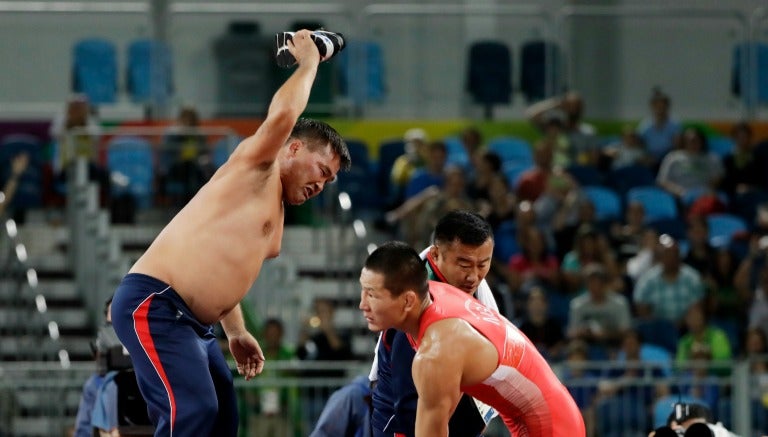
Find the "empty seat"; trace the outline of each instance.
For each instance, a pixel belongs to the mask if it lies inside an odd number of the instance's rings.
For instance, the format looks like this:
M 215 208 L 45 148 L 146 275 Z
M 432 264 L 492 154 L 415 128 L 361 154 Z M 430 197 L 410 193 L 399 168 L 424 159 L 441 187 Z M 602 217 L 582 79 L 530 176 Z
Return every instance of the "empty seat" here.
M 651 222 L 658 219 L 673 218 L 678 217 L 678 211 L 676 201 L 672 195 L 660 188 L 653 186 L 645 186 L 643 187 L 636 187 L 629 190 L 626 195 L 626 204 L 635 201 L 641 203 L 645 210 L 645 218 L 646 222 Z
M 586 186 L 581 189 L 586 196 L 592 203 L 595 209 L 596 217 L 598 221 L 612 220 L 621 218 L 622 214 L 621 200 L 618 194 L 609 188 L 598 186 Z
M 530 143 L 523 139 L 515 137 L 497 137 L 491 140 L 488 144 L 488 151 L 497 154 L 503 163 L 512 162 L 520 164 L 533 164 L 533 158 L 532 147 Z

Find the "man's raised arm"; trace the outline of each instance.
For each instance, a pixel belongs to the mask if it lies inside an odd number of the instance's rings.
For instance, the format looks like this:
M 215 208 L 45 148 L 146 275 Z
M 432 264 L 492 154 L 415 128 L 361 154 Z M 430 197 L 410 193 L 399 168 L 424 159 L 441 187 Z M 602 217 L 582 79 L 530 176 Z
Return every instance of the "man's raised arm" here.
M 246 156 L 262 163 L 270 163 L 275 160 L 280 149 L 285 143 L 299 117 L 306 108 L 320 59 L 320 55 L 316 45 L 311 38 L 311 33 L 306 30 L 301 30 L 294 35 L 292 42 L 288 42 L 288 48 L 292 55 L 296 58 L 298 65 L 295 71 L 278 90 L 273 97 L 265 120 L 254 135 L 244 140 L 241 146 Z

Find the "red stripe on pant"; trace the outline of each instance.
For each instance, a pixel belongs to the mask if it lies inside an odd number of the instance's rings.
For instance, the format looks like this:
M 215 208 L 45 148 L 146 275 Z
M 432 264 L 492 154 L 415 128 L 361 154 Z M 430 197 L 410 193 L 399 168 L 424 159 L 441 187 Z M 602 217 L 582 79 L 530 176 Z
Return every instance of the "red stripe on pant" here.
M 172 436 L 175 421 L 176 411 L 176 405 L 175 398 L 168 379 L 156 350 L 151 336 L 149 324 L 147 316 L 153 296 L 150 296 L 133 312 L 134 324 L 139 341 L 161 380 L 168 395 L 170 407 L 170 428 Z
M 395 432 L 394 437 L 406 437 L 406 435 L 402 433 L 396 433 Z

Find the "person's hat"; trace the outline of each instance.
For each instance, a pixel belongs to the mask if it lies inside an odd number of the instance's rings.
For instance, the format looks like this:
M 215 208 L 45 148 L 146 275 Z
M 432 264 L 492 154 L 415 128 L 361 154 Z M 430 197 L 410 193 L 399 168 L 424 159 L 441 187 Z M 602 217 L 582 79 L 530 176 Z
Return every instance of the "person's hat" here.
M 427 142 L 428 138 L 426 133 L 424 129 L 418 128 L 411 128 L 406 131 L 404 135 L 404 140 L 407 142 L 420 141 Z

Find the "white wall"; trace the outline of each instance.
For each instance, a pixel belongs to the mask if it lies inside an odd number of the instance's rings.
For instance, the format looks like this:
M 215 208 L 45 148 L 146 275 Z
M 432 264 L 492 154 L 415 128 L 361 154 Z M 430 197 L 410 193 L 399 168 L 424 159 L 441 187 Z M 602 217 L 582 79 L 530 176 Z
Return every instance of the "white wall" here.
M 196 103 L 206 114 L 216 109 L 216 72 L 211 44 L 232 19 L 256 19 L 267 35 L 284 29 L 293 20 L 315 18 L 324 21 L 328 29 L 344 31 L 348 36 L 372 38 L 383 44 L 387 61 L 388 100 L 382 105 L 370 105 L 365 114 L 372 117 L 456 118 L 481 116 L 481 109 L 471 104 L 464 90 L 466 49 L 470 42 L 484 37 L 505 40 L 513 50 L 517 72 L 520 43 L 534 36 L 561 37 L 568 55 L 568 77 L 570 85 L 585 94 L 589 118 L 638 118 L 645 114 L 650 87 L 660 85 L 672 95 L 675 114 L 681 118 L 736 119 L 743 114 L 743 106 L 730 95 L 731 48 L 741 37 L 740 23 L 727 18 L 693 18 L 673 15 L 649 18 L 574 18 L 553 22 L 531 17 L 491 16 L 378 16 L 359 21 L 364 1 L 342 0 L 352 13 L 302 17 L 291 14 L 189 14 L 173 15 L 167 33 L 175 53 L 177 103 Z M 45 118 L 57 110 L 70 91 L 70 50 L 75 40 L 92 35 L 110 38 L 123 50 L 131 39 L 150 34 L 149 18 L 140 14 L 82 13 L 33 13 L 0 13 L 0 58 L 5 60 L 0 71 L 0 117 Z M 733 9 L 747 14 L 760 4 L 758 0 L 701 0 L 675 3 L 676 7 Z M 105 117 L 138 117 L 142 112 L 122 95 L 120 104 L 102 108 Z M 511 106 L 496 110 L 497 118 L 521 118 L 524 104 L 519 93 Z M 602 1 L 598 4 L 633 7 L 670 3 L 653 0 Z M 552 13 L 575 2 L 550 0 L 538 3 Z M 469 4 L 516 4 L 499 0 L 464 0 Z M 453 4 L 457 1 L 433 0 L 419 4 Z M 306 3 L 283 0 L 283 4 Z

